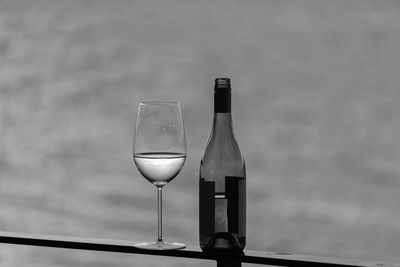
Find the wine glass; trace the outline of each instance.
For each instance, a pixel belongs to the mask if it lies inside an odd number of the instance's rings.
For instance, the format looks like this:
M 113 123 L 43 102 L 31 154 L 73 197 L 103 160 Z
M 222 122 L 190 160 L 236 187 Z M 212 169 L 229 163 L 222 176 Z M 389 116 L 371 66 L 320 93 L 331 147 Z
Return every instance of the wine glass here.
M 163 241 L 162 234 L 162 188 L 174 178 L 175 178 L 182 168 L 186 158 L 186 143 L 185 132 L 181 113 L 180 104 L 176 102 L 154 101 L 152 102 L 143 102 L 139 103 L 137 119 L 135 129 L 133 145 L 133 156 L 135 164 L 142 175 L 150 182 L 156 186 L 158 199 L 158 234 L 156 242 L 147 242 L 136 244 L 135 247 L 146 249 L 167 250 L 185 248 L 186 246 L 180 243 L 168 243 Z

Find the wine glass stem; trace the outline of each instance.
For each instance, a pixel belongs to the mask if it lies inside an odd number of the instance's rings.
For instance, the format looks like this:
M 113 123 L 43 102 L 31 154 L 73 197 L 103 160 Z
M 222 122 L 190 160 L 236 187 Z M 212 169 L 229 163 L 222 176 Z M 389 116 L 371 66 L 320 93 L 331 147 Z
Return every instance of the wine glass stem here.
M 158 234 L 157 243 L 163 243 L 162 234 L 162 187 L 157 187 L 158 203 Z

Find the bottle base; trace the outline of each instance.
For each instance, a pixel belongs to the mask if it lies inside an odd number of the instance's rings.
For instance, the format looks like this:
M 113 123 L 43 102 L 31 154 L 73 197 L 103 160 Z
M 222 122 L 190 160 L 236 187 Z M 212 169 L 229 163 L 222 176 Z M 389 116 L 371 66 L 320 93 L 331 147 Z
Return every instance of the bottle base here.
M 228 252 L 239 252 L 243 251 L 244 247 L 239 244 L 237 239 L 231 234 L 226 232 L 218 232 L 207 242 L 206 246 L 200 248 L 204 251 L 210 251 L 217 252 L 215 251 Z

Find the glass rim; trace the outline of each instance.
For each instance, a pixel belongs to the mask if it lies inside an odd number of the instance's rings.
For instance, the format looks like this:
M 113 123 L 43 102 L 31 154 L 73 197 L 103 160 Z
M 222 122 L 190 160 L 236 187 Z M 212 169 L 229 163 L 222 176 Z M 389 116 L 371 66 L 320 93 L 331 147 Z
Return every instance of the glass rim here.
M 138 104 L 141 105 L 180 105 L 180 102 L 172 101 L 142 101 Z

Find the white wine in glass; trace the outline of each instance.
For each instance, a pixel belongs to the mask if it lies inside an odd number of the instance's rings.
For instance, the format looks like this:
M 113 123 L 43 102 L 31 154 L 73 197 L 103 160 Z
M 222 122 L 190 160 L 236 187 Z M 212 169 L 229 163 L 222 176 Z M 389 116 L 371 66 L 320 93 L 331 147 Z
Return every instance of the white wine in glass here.
M 162 232 L 162 188 L 178 175 L 184 164 L 186 157 L 186 140 L 180 106 L 178 102 L 170 102 L 159 101 L 155 102 L 141 102 L 139 105 L 135 129 L 133 147 L 133 156 L 135 164 L 142 175 L 157 188 L 158 204 L 158 232 L 157 241 L 153 242 L 147 242 L 136 244 L 135 247 L 146 249 L 167 250 L 185 248 L 185 245 L 180 243 L 170 243 L 163 241 Z
M 143 176 L 152 183 L 157 186 L 164 186 L 169 182 L 179 173 L 182 168 L 186 158 L 186 155 L 182 153 L 177 153 L 157 152 L 155 153 L 150 152 L 146 153 L 140 153 L 134 154 L 134 160 L 138 169 Z

